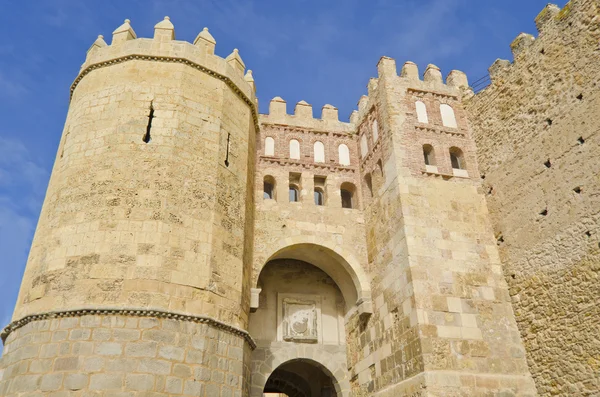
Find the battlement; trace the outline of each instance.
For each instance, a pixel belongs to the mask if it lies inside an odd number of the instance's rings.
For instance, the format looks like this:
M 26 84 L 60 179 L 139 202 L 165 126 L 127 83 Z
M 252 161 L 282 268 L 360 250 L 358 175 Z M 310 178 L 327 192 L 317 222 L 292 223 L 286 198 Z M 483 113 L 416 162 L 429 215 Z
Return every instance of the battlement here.
M 405 86 L 407 90 L 426 92 L 457 99 L 473 95 L 473 90 L 469 87 L 468 78 L 464 72 L 457 70 L 452 70 L 444 79 L 440 68 L 432 64 L 428 64 L 421 78 L 419 71 L 419 67 L 414 62 L 410 61 L 405 62 L 399 75 L 397 69 L 396 61 L 392 58 L 385 56 L 381 57 L 377 65 L 378 73 L 378 77 L 370 79 L 367 87 L 368 91 L 368 95 L 363 95 L 357 104 L 358 110 L 352 112 L 350 118 L 350 122 L 356 124 L 365 117 L 372 107 L 371 99 L 379 87 L 381 80 L 394 81 Z
M 205 27 L 192 43 L 175 39 L 175 28 L 169 17 L 165 18 L 154 26 L 154 38 L 138 38 L 128 18 L 123 24 L 113 31 L 111 45 L 107 44 L 102 35 L 98 36 L 87 52 L 86 59 L 71 89 L 72 92 L 81 78 L 91 70 L 102 67 L 133 59 L 160 62 L 178 62 L 198 68 L 209 74 L 228 82 L 244 96 L 252 105 L 256 104 L 254 79 L 250 70 L 245 74 L 245 65 L 237 49 L 233 50 L 231 54 L 224 59 L 214 54 L 216 41 Z
M 597 6 L 591 3 L 589 7 L 585 6 L 586 0 L 571 0 L 562 9 L 553 3 L 545 6 L 535 19 L 538 36 L 526 33 L 521 33 L 514 39 L 510 45 L 513 57 L 513 61 L 498 58 L 488 69 L 492 84 L 497 85 L 504 84 L 514 68 L 513 65 L 529 62 L 536 62 L 549 55 L 550 48 L 560 44 L 551 32 L 562 32 L 567 31 L 578 25 L 585 25 L 593 38 L 600 39 L 600 20 L 598 13 Z M 578 7 L 580 3 L 584 6 Z
M 260 119 L 261 123 L 276 124 L 281 124 L 322 131 L 331 131 L 352 133 L 354 127 L 353 123 L 339 122 L 338 109 L 330 104 L 323 105 L 320 119 L 314 117 L 312 105 L 302 100 L 295 105 L 294 114 L 288 114 L 286 101 L 279 97 L 275 97 L 270 101 L 268 114 L 261 114 Z

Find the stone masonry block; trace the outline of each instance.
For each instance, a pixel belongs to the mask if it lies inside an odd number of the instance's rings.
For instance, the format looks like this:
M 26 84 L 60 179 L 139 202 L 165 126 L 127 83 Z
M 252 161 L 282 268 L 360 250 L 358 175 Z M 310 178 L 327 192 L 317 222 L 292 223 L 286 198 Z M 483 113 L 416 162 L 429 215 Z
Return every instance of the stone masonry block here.
M 104 374 L 95 374 L 91 375 L 90 382 L 90 390 L 106 391 L 115 390 L 119 390 L 122 388 L 124 380 L 124 374 L 112 373 L 108 374 L 106 373 Z
M 57 374 L 51 374 L 43 375 L 41 379 L 40 387 L 39 391 L 46 392 L 55 391 L 61 388 L 64 376 L 64 374 L 59 373 Z
M 82 374 L 66 374 L 64 380 L 64 386 L 66 390 L 72 391 L 76 391 L 84 389 L 88 385 L 89 381 L 89 375 L 81 373 Z
M 155 379 L 154 375 L 144 374 L 127 374 L 125 378 L 125 385 L 128 390 L 143 391 L 154 391 Z

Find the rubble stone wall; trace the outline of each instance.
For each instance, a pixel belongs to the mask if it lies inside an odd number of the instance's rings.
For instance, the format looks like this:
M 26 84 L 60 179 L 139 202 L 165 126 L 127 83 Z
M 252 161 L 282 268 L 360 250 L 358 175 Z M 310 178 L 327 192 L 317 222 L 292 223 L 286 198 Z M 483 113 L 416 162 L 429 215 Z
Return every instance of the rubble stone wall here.
M 490 68 L 492 84 L 466 103 L 477 147 L 479 163 L 491 216 L 518 324 L 527 352 L 529 365 L 540 395 L 595 395 L 600 388 L 600 245 L 600 181 L 599 176 L 600 119 L 597 115 L 600 108 L 598 51 L 600 35 L 600 9 L 597 1 L 573 0 L 562 9 L 549 5 L 536 19 L 539 37 L 520 35 L 512 44 L 514 62 L 498 61 Z

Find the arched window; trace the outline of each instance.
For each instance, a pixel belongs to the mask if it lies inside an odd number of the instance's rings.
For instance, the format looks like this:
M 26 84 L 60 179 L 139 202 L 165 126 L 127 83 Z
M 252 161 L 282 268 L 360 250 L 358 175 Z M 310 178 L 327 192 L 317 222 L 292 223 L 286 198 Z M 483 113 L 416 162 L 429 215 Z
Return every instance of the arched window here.
M 273 177 L 271 176 L 266 176 L 264 177 L 263 188 L 263 199 L 275 199 L 275 181 Z
M 442 120 L 442 122 L 443 126 L 453 128 L 457 128 L 457 124 L 454 111 L 452 107 L 446 104 L 442 104 L 440 105 L 440 109 Z
M 314 199 L 315 205 L 320 206 L 324 205 L 324 193 L 322 189 L 320 188 L 315 188 L 314 193 Z
M 275 148 L 275 142 L 273 138 L 271 137 L 266 137 L 265 140 L 265 146 L 264 155 L 267 156 L 274 156 Z
M 342 208 L 346 208 L 350 209 L 355 208 L 355 188 L 353 184 L 347 182 L 343 182 L 340 189 L 341 196 L 341 200 Z
M 290 157 L 292 159 L 300 159 L 300 145 L 298 141 L 299 140 L 293 139 L 289 141 Z
M 322 142 L 318 141 L 314 143 L 314 162 L 319 163 L 325 163 L 324 145 Z
M 372 126 L 373 141 L 375 144 L 378 140 L 378 124 L 377 120 L 374 120 Z
M 436 162 L 434 150 L 432 146 L 428 144 L 424 144 L 426 145 L 423 145 L 423 152 L 425 165 L 430 166 L 435 166 Z
M 349 166 L 350 164 L 350 158 L 349 149 L 347 145 L 345 144 L 341 144 L 338 146 L 338 150 L 339 162 L 341 165 Z
M 462 150 L 456 147 L 451 147 L 450 150 L 450 154 L 451 164 L 453 169 L 462 170 L 466 169 L 466 165 L 464 160 L 464 156 Z
M 428 123 L 428 118 L 427 111 L 425 103 L 421 101 L 417 101 L 415 104 L 416 108 L 417 118 L 419 123 Z
M 369 148 L 368 147 L 367 137 L 366 133 L 362 135 L 360 143 L 361 153 L 361 157 L 363 157 L 364 158 L 368 153 Z
M 289 202 L 299 202 L 299 192 L 298 187 L 294 185 L 290 185 L 289 188 Z

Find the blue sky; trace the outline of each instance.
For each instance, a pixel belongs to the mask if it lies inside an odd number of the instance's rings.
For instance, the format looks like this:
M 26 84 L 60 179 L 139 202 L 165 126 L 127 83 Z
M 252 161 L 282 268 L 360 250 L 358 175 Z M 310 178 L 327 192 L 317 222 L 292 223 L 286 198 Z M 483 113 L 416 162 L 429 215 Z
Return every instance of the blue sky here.
M 128 17 L 138 37 L 152 37 L 154 25 L 168 14 L 175 26 L 177 39 L 191 41 L 206 25 L 217 41 L 216 54 L 225 57 L 235 48 L 239 49 L 246 66 L 254 71 L 261 112 L 265 112 L 272 97 L 281 95 L 288 103 L 288 112 L 292 112 L 295 103 L 303 99 L 312 104 L 318 118 L 322 106 L 328 102 L 339 108 L 341 118 L 346 121 L 361 95 L 365 94 L 369 78 L 376 75 L 376 63 L 382 54 L 395 58 L 400 66 L 406 60 L 416 61 L 422 73 L 428 63 L 438 64 L 445 76 L 452 68 L 466 72 L 472 82 L 483 76 L 496 58 L 512 59 L 509 44 L 521 32 L 536 34 L 534 19 L 548 0 L 295 0 L 102 0 L 2 0 L 0 20 L 0 126 L 0 328 L 7 324 L 11 315 L 67 111 L 69 88 L 84 60 L 86 51 L 100 33 L 110 42 L 111 32 Z

